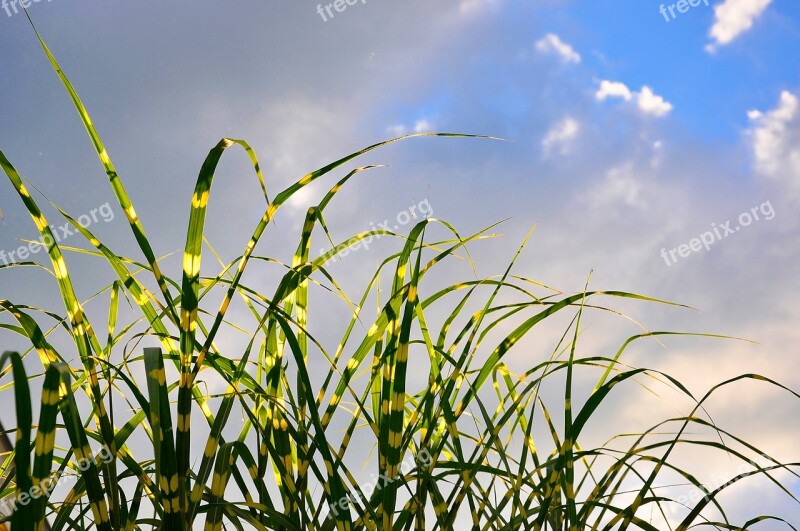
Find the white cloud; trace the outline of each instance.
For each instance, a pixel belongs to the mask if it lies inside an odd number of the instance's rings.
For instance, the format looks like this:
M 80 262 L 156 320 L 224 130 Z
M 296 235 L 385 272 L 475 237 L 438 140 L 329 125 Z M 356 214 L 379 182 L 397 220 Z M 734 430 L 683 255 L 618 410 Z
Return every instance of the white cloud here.
M 663 142 L 659 140 L 652 142 L 651 149 L 652 154 L 650 158 L 650 166 L 652 169 L 656 169 L 660 168 L 663 162 Z
M 602 101 L 611 97 L 620 97 L 627 101 L 632 100 L 632 94 L 629 88 L 624 83 L 618 82 L 612 82 L 604 79 L 601 83 L 599 88 L 595 95 L 598 101 Z
M 598 101 L 603 101 L 609 98 L 620 98 L 626 101 L 630 101 L 635 98 L 637 106 L 641 112 L 658 117 L 666 116 L 674 107 L 661 96 L 655 94 L 649 86 L 643 86 L 640 92 L 632 92 L 624 83 L 602 80 L 595 96 Z
M 771 178 L 782 180 L 788 184 L 790 189 L 800 189 L 800 102 L 797 96 L 785 90 L 781 95 L 777 107 L 765 113 L 757 110 L 749 111 L 748 116 L 754 125 L 750 132 L 756 167 L 759 172 Z
M 488 7 L 488 4 L 493 0 L 460 0 L 459 5 L 459 9 L 462 15 L 470 15 L 477 12 L 482 9 Z
M 429 132 L 433 130 L 433 125 L 427 120 L 423 119 L 419 120 L 415 123 L 414 129 L 415 133 Z
M 542 148 L 545 156 L 549 156 L 556 147 L 560 154 L 564 155 L 568 154 L 572 146 L 572 142 L 580 131 L 580 123 L 572 117 L 567 117 L 553 125 L 542 141 Z
M 428 119 L 421 119 L 416 121 L 412 128 L 403 124 L 397 124 L 387 127 L 386 131 L 389 134 L 396 137 L 402 136 L 410 133 L 411 132 L 416 133 L 431 132 L 434 128 L 433 124 Z
M 755 20 L 761 16 L 772 0 L 726 0 L 714 7 L 715 21 L 708 34 L 713 42 L 705 47 L 707 51 L 714 52 L 718 48 L 731 42 L 752 27 Z
M 564 42 L 555 34 L 550 33 L 535 43 L 536 50 L 544 54 L 556 54 L 565 62 L 580 63 L 581 59 L 580 54 L 575 51 L 572 46 Z
M 342 117 L 326 105 L 304 98 L 289 97 L 271 104 L 259 113 L 254 114 L 254 119 L 259 123 L 271 124 L 276 123 L 284 124 L 286 136 L 275 135 L 273 146 L 276 150 L 268 160 L 262 158 L 262 166 L 267 174 L 280 175 L 290 179 L 295 176 L 307 174 L 310 165 L 321 166 L 327 162 L 325 158 L 313 159 L 308 158 L 306 150 L 310 145 L 322 153 L 342 151 L 346 143 L 342 136 L 336 134 Z M 309 185 L 296 192 L 287 202 L 286 206 L 305 212 L 309 205 L 322 191 L 322 187 Z M 213 112 L 223 112 L 212 106 Z
M 645 113 L 660 117 L 669 113 L 672 109 L 672 105 L 664 100 L 663 97 L 656 95 L 649 87 L 645 86 L 641 90 L 637 95 L 637 103 L 640 110 Z
M 397 137 L 405 135 L 407 131 L 405 126 L 401 124 L 398 124 L 387 127 L 387 133 L 394 137 Z
M 627 162 L 621 165 L 611 168 L 606 173 L 605 178 L 598 186 L 593 187 L 591 191 L 585 198 L 592 207 L 597 208 L 613 206 L 625 206 L 643 209 L 647 207 L 647 203 L 642 196 L 642 181 L 639 172 L 632 162 Z

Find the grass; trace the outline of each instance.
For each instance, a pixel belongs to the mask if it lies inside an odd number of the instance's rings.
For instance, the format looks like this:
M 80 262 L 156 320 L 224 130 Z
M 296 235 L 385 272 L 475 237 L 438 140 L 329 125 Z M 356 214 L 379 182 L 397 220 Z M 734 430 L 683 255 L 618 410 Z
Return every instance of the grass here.
M 52 269 L 30 263 L 14 265 L 47 271 L 56 281 L 66 315 L 1 299 L 5 333 L 22 336 L 31 349 L 3 354 L 0 366 L 11 377 L 17 418 L 15 449 L 4 462 L 3 496 L 16 496 L 16 510 L 10 520 L 14 530 L 40 530 L 46 519 L 54 530 L 214 529 L 346 530 L 503 529 L 545 530 L 680 529 L 702 526 L 746 530 L 761 521 L 791 523 L 768 515 L 754 515 L 750 521 L 732 523 L 718 497 L 732 485 L 755 476 L 769 479 L 796 503 L 785 478 L 797 477 L 797 463 L 782 463 L 711 421 L 703 407 L 717 390 L 752 379 L 781 390 L 792 400 L 800 395 L 776 382 L 751 373 L 720 383 L 698 397 L 669 375 L 623 364 L 627 348 L 638 341 L 668 335 L 699 335 L 648 331 L 623 340 L 614 356 L 580 356 L 577 346 L 586 313 L 613 313 L 604 300 L 633 299 L 646 304 L 673 304 L 633 293 L 587 290 L 569 295 L 512 273 L 529 238 L 498 275 L 437 286 L 428 273 L 457 258 L 470 257 L 467 246 L 489 237 L 492 227 L 464 237 L 446 222 L 426 218 L 402 236 L 384 230 L 368 231 L 334 244 L 323 214 L 340 189 L 370 165 L 349 170 L 307 214 L 291 264 L 255 252 L 281 207 L 298 191 L 333 174 L 366 153 L 409 136 L 372 145 L 310 173 L 270 199 L 255 151 L 243 140 L 225 138 L 212 148 L 202 167 L 193 193 L 181 278 L 165 273 L 88 112 L 41 37 L 41 46 L 76 107 L 136 242 L 125 254 L 109 248 L 60 208 L 59 212 L 91 245 L 91 250 L 60 249 L 27 182 L 1 151 L 0 164 L 45 240 Z M 240 256 L 213 275 L 201 275 L 201 258 L 216 254 L 203 233 L 216 166 L 225 152 L 233 147 L 243 150 L 264 193 L 264 211 Z M 606 423 L 603 409 L 620 385 L 666 385 L 695 404 L 690 412 L 660 421 L 641 433 L 618 435 L 602 446 L 583 448 L 588 431 Z M 348 297 L 328 267 L 340 251 L 375 235 L 395 236 L 403 245 L 380 263 L 358 297 Z M 676 455 L 685 448 L 705 448 L 747 465 L 747 470 L 721 486 L 706 488 L 693 471 L 679 467 Z M 531 342 L 530 334 L 561 315 L 567 324 L 550 357 L 534 360 L 523 374 L 514 374 L 505 362 L 509 352 Z M 76 294 L 65 251 L 87 253 L 114 274 L 115 280 L 84 301 Z M 325 325 L 315 332 L 310 315 L 327 324 L 313 303 L 324 296 L 339 300 L 346 309 L 338 341 L 324 342 Z M 281 272 L 281 280 L 268 292 L 247 286 L 245 271 Z M 90 322 L 85 305 L 107 297 L 106 335 Z M 677 477 L 683 489 L 699 489 L 703 497 L 688 503 L 661 493 Z M 45 489 L 50 479 L 77 472 L 68 494 L 57 499 Z M 334 249 L 321 256 L 311 256 L 311 235 L 328 237 Z M 226 347 L 225 333 L 244 333 L 248 344 L 239 352 Z M 232 304 L 249 313 L 251 322 L 231 321 Z M 369 465 L 378 479 L 367 487 L 358 466 Z M 124 300 L 140 314 L 123 324 Z M 597 381 L 592 389 L 576 388 L 589 374 Z M 65 334 L 69 341 L 54 348 L 56 334 Z M 219 393 L 208 382 L 223 382 Z

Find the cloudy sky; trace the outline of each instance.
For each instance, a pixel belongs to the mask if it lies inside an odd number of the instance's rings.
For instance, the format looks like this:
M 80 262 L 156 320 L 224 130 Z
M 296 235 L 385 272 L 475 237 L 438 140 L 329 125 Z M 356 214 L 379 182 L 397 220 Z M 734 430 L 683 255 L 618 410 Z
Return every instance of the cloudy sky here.
M 799 389 L 800 289 L 800 5 L 794 0 L 693 0 L 696 6 L 647 0 L 364 0 L 337 12 L 314 0 L 40 1 L 28 11 L 86 104 L 161 256 L 183 247 L 191 191 L 205 153 L 222 137 L 246 138 L 260 156 L 271 192 L 279 190 L 309 171 L 381 139 L 412 132 L 444 131 L 492 135 L 508 141 L 418 138 L 368 154 L 361 163 L 388 164 L 342 192 L 327 218 L 337 237 L 360 232 L 422 204 L 466 233 L 510 217 L 497 231 L 504 237 L 472 248 L 480 276 L 500 273 L 531 225 L 537 228 L 517 272 L 568 292 L 580 290 L 592 270 L 592 288 L 629 290 L 687 304 L 698 311 L 625 304 L 624 309 L 650 329 L 719 333 L 751 339 L 759 344 L 684 339 L 641 345 L 627 361 L 672 372 L 698 393 L 736 373 L 759 372 Z M 114 198 L 82 127 L 23 14 L 4 2 L 0 11 L 0 149 L 37 188 L 73 215 L 89 215 Z M 712 403 L 713 417 L 777 455 L 796 460 L 800 403 L 761 385 L 743 384 Z M 227 156 L 220 168 L 207 231 L 210 240 L 228 260 L 239 255 L 262 209 L 258 186 L 241 154 Z M 8 181 L 0 180 L 0 262 L 16 260 L 23 240 L 35 237 L 35 229 Z M 54 285 L 29 270 L 0 271 L 0 299 L 53 305 Z M 800 510 L 775 493 L 741 488 L 734 493 L 743 514 L 773 511 L 800 521 Z M 295 239 L 307 206 L 334 181 L 329 180 L 291 203 L 272 238 L 276 248 Z M 115 249 L 130 249 L 131 239 L 121 214 L 108 222 L 99 214 L 92 229 Z M 626 430 L 672 404 L 622 401 L 614 414 Z M 598 321 L 589 343 L 605 355 L 635 330 Z M 83 296 L 90 296 L 93 279 L 112 278 L 85 257 L 72 257 Z M 370 271 L 381 252 L 373 256 L 334 270 L 344 277 Z M 732 464 L 723 460 L 703 462 L 709 475 L 730 475 Z M 521 371 L 528 361 L 523 350 L 509 359 Z M 20 347 L 9 335 L 1 348 Z M 4 424 L 14 424 L 11 413 L 2 411 Z

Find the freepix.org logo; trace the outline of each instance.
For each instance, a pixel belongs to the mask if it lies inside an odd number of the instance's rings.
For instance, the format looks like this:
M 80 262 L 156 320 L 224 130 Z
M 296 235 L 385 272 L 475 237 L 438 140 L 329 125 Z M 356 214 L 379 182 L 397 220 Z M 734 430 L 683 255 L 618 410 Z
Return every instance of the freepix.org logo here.
M 108 446 L 103 446 L 94 460 L 89 456 L 78 459 L 74 467 L 76 474 L 62 474 L 57 471 L 53 471 L 47 476 L 27 491 L 20 491 L 0 502 L 0 517 L 6 517 L 11 515 L 21 506 L 25 506 L 41 497 L 48 498 L 54 489 L 60 485 L 66 485 L 76 482 L 82 473 L 88 470 L 92 465 L 99 466 L 112 462 L 114 457 Z
M 326 5 L 320 4 L 317 5 L 317 12 L 321 17 L 324 22 L 334 18 L 337 12 L 340 13 L 344 12 L 348 6 L 353 6 L 359 3 L 366 4 L 366 0 L 335 0 L 335 1 Z
M 4 10 L 8 17 L 11 17 L 15 14 L 19 13 L 21 10 L 26 9 L 32 5 L 32 4 L 37 3 L 44 1 L 45 0 L 3 0 L 0 3 L 0 7 Z M 49 4 L 52 0 L 46 0 Z
M 29 259 L 32 255 L 36 254 L 43 250 L 47 250 L 54 243 L 49 236 L 41 236 L 37 241 L 33 241 L 16 249 L 10 250 L 4 250 L 0 249 L 0 266 L 8 266 L 15 263 Z M 86 228 L 101 221 L 108 223 L 114 220 L 115 216 L 114 212 L 111 207 L 110 203 L 105 203 L 99 207 L 91 210 L 88 214 L 83 214 L 77 218 L 77 222 L 84 228 Z M 60 226 L 50 226 L 55 243 L 60 243 L 79 232 L 68 222 Z

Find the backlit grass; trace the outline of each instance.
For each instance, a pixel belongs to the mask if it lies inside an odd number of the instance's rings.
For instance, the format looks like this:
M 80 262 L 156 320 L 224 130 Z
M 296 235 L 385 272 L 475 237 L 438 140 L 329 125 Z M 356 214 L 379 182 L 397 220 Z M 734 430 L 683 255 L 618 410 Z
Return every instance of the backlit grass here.
M 181 272 L 163 270 L 114 164 L 79 97 L 42 40 L 41 45 L 76 108 L 133 235 L 132 249 L 111 249 L 62 210 L 58 211 L 91 246 L 90 252 L 59 248 L 31 187 L 1 151 L 0 164 L 48 245 L 49 267 L 21 263 L 38 282 L 46 270 L 64 305 L 58 312 L 0 299 L 4 333 L 22 336 L 31 349 L 2 356 L 6 396 L 13 394 L 17 420 L 15 450 L 2 469 L 10 471 L 2 495 L 17 497 L 12 529 L 35 530 L 47 519 L 54 529 L 223 529 L 339 530 L 510 529 L 535 530 L 686 529 L 703 524 L 720 529 L 739 529 L 782 520 L 756 514 L 751 521 L 730 522 L 717 494 L 753 476 L 767 477 L 796 502 L 783 482 L 795 474 L 797 463 L 781 463 L 714 423 L 702 407 L 718 389 L 753 379 L 782 390 L 791 401 L 799 395 L 775 382 L 752 373 L 720 383 L 698 397 L 669 375 L 623 364 L 628 346 L 676 332 L 646 332 L 620 340 L 615 356 L 579 354 L 581 319 L 589 312 L 608 313 L 614 299 L 634 299 L 646 304 L 673 304 L 621 290 L 563 293 L 512 272 L 528 240 L 491 276 L 437 285 L 427 274 L 478 249 L 493 227 L 465 236 L 443 220 L 424 219 L 402 236 L 384 230 L 368 231 L 334 243 L 324 219 L 326 208 L 355 175 L 373 168 L 352 166 L 365 153 L 406 137 L 371 145 L 304 176 L 271 198 L 254 150 L 243 140 L 225 138 L 211 149 L 201 169 L 193 195 L 185 202 L 163 198 L 171 206 L 191 209 Z M 248 157 L 264 195 L 263 212 L 251 234 L 241 234 L 242 255 L 230 263 L 221 262 L 203 234 L 217 163 L 230 148 Z M 675 418 L 654 419 L 650 430 L 618 436 L 600 447 L 582 447 L 588 431 L 608 423 L 606 404 L 617 386 L 666 384 L 695 405 Z M 344 172 L 318 204 L 310 205 L 290 264 L 258 252 L 281 206 L 305 187 L 329 179 L 338 171 Z M 341 250 L 378 234 L 397 237 L 397 251 L 385 257 L 357 296 L 347 295 L 328 268 Z M 673 458 L 685 447 L 712 449 L 750 467 L 732 483 L 709 489 Z M 107 300 L 107 320 L 92 324 L 70 275 L 70 254 L 87 253 L 116 277 L 111 285 L 97 285 L 91 300 Z M 532 360 L 523 374 L 515 374 L 506 363 L 509 353 L 533 342 L 532 333 L 559 316 L 567 323 L 550 356 Z M 340 301 L 346 324 L 332 343 L 326 319 L 315 304 L 324 296 Z M 67 473 L 83 462 L 65 498 L 42 493 L 50 478 Z M 678 477 L 685 490 L 700 489 L 704 497 L 685 503 L 662 493 Z M 280 270 L 282 279 L 268 291 L 248 286 L 247 278 Z M 311 237 L 331 239 L 332 251 L 313 257 Z M 246 348 L 231 350 L 227 334 L 245 334 Z M 576 390 L 577 376 L 590 374 L 594 388 Z M 250 313 L 249 322 L 232 321 L 233 305 Z M 369 462 L 374 479 L 367 489 L 359 467 Z M 557 397 L 542 390 L 555 382 L 562 388 Z M 125 323 L 126 303 L 139 314 Z M 53 347 L 58 333 L 70 339 Z M 458 137 L 454 133 L 410 136 Z

